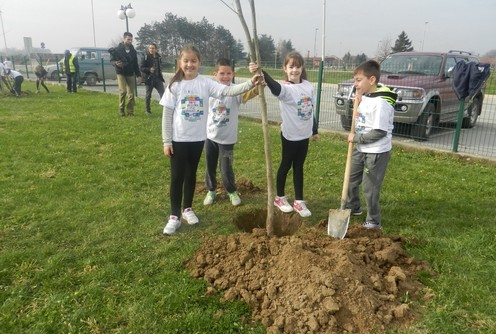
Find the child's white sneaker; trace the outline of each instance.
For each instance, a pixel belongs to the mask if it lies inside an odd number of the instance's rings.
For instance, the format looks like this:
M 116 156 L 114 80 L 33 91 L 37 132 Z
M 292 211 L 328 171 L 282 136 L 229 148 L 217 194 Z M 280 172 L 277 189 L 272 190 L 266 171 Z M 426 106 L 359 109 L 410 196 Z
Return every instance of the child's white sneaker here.
M 295 200 L 294 203 L 293 207 L 295 211 L 299 213 L 301 217 L 307 217 L 311 216 L 311 214 L 310 210 L 306 207 L 306 203 L 302 200 Z
M 293 210 L 293 208 L 289 203 L 286 197 L 287 196 L 281 196 L 283 197 L 276 196 L 274 200 L 274 205 L 279 208 L 282 212 L 287 213 L 292 212 Z
M 215 191 L 208 191 L 208 192 L 205 198 L 203 203 L 205 206 L 212 205 L 217 195 Z
M 177 216 L 171 215 L 169 218 L 169 219 L 163 230 L 163 234 L 170 235 L 174 234 L 179 227 L 180 227 L 181 223 Z
M 183 219 L 190 225 L 198 224 L 199 223 L 199 219 L 198 218 L 192 209 L 193 208 L 187 208 L 183 211 L 182 215 L 182 219 Z
M 237 206 L 241 204 L 241 199 L 238 193 L 236 191 L 232 193 L 229 193 L 229 196 L 231 203 L 233 206 Z

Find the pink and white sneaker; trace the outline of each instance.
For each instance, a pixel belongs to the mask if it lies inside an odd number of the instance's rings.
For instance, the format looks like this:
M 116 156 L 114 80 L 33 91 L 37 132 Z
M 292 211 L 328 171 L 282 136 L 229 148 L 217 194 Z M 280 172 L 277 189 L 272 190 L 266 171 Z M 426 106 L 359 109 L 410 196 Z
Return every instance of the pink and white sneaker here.
M 311 216 L 311 212 L 310 211 L 307 207 L 305 201 L 301 200 L 295 200 L 294 203 L 293 207 L 295 211 L 299 213 L 301 217 L 307 217 Z
M 289 203 L 286 197 L 287 196 L 281 196 L 283 197 L 276 196 L 274 200 L 274 205 L 279 208 L 282 212 L 287 213 L 292 212 L 293 210 L 293 208 Z

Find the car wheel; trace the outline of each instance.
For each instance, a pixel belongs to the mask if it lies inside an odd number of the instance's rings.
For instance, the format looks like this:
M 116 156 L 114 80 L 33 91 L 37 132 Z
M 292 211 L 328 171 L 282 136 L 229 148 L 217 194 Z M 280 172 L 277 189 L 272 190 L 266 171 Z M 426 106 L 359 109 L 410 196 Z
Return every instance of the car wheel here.
M 50 78 L 50 79 L 54 81 L 59 80 L 59 72 L 56 70 L 55 70 L 51 73 Z
M 428 103 L 426 107 L 414 125 L 412 129 L 412 137 L 416 140 L 422 141 L 426 141 L 429 137 L 431 133 L 434 122 L 434 118 L 435 106 L 433 103 Z
M 85 80 L 88 86 L 95 86 L 97 82 L 97 78 L 95 74 L 89 74 L 86 76 L 86 80 Z
M 343 129 L 349 131 L 351 128 L 352 118 L 350 116 L 342 115 L 341 114 L 340 118 Z
M 463 117 L 462 126 L 464 128 L 473 128 L 475 125 L 482 107 L 482 104 L 479 97 L 476 97 L 470 106 L 467 111 L 468 112 L 468 116 L 464 118 Z

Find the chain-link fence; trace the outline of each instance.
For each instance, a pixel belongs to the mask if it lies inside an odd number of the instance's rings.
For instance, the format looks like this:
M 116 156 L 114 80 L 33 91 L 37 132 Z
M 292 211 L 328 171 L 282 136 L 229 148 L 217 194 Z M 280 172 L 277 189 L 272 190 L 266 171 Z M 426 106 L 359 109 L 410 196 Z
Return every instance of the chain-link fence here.
M 400 91 L 400 97 L 397 102 L 395 116 L 395 127 L 393 134 L 395 140 L 421 147 L 427 147 L 446 151 L 457 152 L 496 159 L 496 77 L 493 73 L 486 82 L 485 87 L 482 92 L 477 94 L 470 100 L 458 101 L 452 87 L 452 78 L 442 73 L 435 75 L 409 73 L 397 74 L 384 74 L 380 82 L 389 80 L 387 85 Z M 327 130 L 345 133 L 349 131 L 351 120 L 352 103 L 349 94 L 351 87 L 353 72 L 335 68 L 324 68 L 323 73 L 323 81 L 320 94 L 320 105 L 318 109 L 319 121 L 319 128 Z M 277 99 L 270 94 L 266 93 L 269 119 L 275 121 L 281 121 Z M 248 103 L 242 107 L 242 115 L 250 117 L 259 117 L 257 101 Z M 318 85 L 319 69 L 307 68 L 308 78 L 314 85 L 316 92 Z M 463 103 L 461 122 L 458 122 L 460 107 Z M 410 117 L 402 117 L 408 113 Z M 392 85 L 395 81 L 400 84 Z
M 452 87 L 452 79 L 447 68 L 438 73 L 426 66 L 423 74 L 413 68 L 394 71 L 406 73 L 383 73 L 380 81 L 399 91 L 400 95 L 396 107 L 394 140 L 400 142 L 420 147 L 431 148 L 449 152 L 457 152 L 496 160 L 496 76 L 493 72 L 486 82 L 484 89 L 470 100 L 465 99 L 460 122 L 458 122 L 462 102 L 457 99 Z M 349 130 L 352 103 L 349 97 L 349 89 L 352 83 L 353 67 L 333 66 L 319 68 L 319 63 L 307 63 L 308 80 L 313 83 L 317 94 L 320 70 L 322 73 L 322 79 L 318 109 L 319 129 L 346 134 Z M 269 121 L 281 122 L 278 100 L 267 91 L 266 95 Z M 260 118 L 259 104 L 256 98 L 241 106 L 241 116 Z M 116 82 L 108 80 L 86 88 L 112 92 L 117 90 Z M 265 67 L 275 79 L 283 80 L 283 70 L 275 69 L 273 63 Z M 236 82 L 241 82 L 247 79 L 248 75 L 245 67 L 238 64 Z M 204 75 L 210 75 L 214 68 L 204 66 L 200 72 Z M 137 95 L 144 97 L 144 85 L 139 85 Z M 171 71 L 163 74 L 166 80 L 172 76 L 172 68 Z M 154 93 L 153 98 L 158 99 L 158 94 Z

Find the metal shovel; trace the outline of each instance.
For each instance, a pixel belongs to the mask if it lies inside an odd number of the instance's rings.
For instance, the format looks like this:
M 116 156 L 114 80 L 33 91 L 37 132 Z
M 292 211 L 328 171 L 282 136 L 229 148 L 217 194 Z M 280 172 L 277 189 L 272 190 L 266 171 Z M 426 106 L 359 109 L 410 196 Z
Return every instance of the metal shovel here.
M 328 235 L 336 238 L 343 239 L 347 232 L 351 214 L 351 210 L 345 208 L 348 197 L 349 183 L 351 167 L 351 162 L 353 147 L 353 143 L 348 143 L 348 150 L 345 169 L 341 199 L 341 205 L 340 209 L 329 209 L 328 226 Z M 358 99 L 355 97 L 353 105 L 353 109 L 350 133 L 354 133 L 356 112 L 358 107 Z M 351 96 L 355 89 L 353 89 L 349 97 L 351 100 Z

